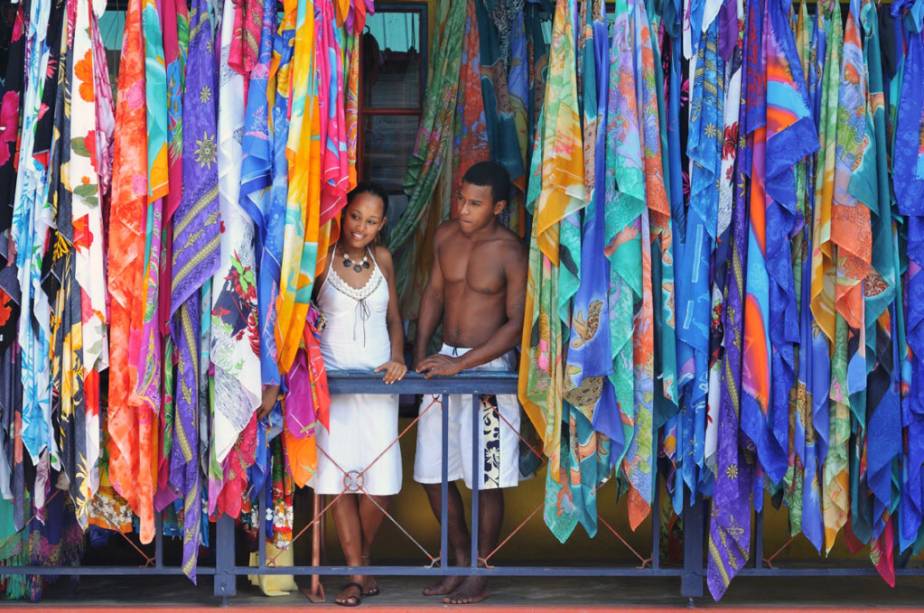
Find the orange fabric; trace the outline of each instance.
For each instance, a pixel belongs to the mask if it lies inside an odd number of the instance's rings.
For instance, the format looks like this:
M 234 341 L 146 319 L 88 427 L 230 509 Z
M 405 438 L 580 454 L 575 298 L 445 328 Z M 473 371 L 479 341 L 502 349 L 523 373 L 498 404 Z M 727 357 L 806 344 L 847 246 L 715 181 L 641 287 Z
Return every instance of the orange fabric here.
M 114 488 L 140 518 L 140 538 L 144 544 L 154 539 L 153 497 L 156 481 L 156 446 L 158 425 L 150 408 L 130 401 L 139 378 L 133 357 L 138 350 L 143 305 L 138 290 L 143 281 L 144 214 L 147 203 L 147 169 L 144 52 L 141 19 L 141 0 L 130 0 L 126 16 L 123 47 L 119 71 L 116 122 L 119 127 L 115 134 L 112 194 L 109 235 L 109 251 L 120 255 L 109 259 L 108 289 L 110 297 L 110 364 L 107 427 L 108 432 L 109 474 Z
M 277 314 L 276 331 L 279 370 L 285 374 L 292 365 L 301 342 L 317 260 L 317 249 L 319 238 L 321 128 L 316 69 L 315 15 L 313 10 L 306 10 L 299 4 L 296 19 L 296 29 L 292 62 L 292 82 L 291 115 L 286 152 L 289 181 L 279 292 L 276 302 Z

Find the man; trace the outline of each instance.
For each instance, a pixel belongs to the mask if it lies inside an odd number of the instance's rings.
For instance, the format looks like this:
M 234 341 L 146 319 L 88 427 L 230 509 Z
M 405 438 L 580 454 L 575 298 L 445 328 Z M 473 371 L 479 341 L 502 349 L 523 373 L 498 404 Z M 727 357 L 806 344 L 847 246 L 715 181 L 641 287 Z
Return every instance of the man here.
M 505 168 L 490 161 L 474 164 L 463 177 L 454 218 L 438 227 L 434 243 L 435 256 L 429 281 L 422 297 L 415 348 L 416 370 L 428 377 L 454 375 L 466 369 L 516 371 L 512 350 L 521 338 L 527 270 L 527 255 L 519 238 L 499 223 L 497 217 L 506 207 L 511 182 Z M 480 558 L 488 556 L 497 545 L 503 517 L 503 488 L 516 486 L 519 479 L 518 450 L 519 406 L 515 395 L 482 396 L 478 455 L 479 475 L 472 475 L 472 400 L 470 396 L 450 396 L 449 421 L 448 480 L 463 479 L 469 489 L 478 477 L 480 493 L 478 549 Z M 425 486 L 434 515 L 441 518 L 442 442 L 442 422 L 441 397 L 425 397 L 420 412 L 414 478 Z M 462 501 L 455 483 L 450 483 L 447 509 L 449 546 L 456 565 L 469 565 L 470 546 Z M 470 604 L 485 598 L 486 577 L 448 577 L 423 591 L 425 595 L 448 595 L 442 602 L 449 604 Z M 425 358 L 427 346 L 441 318 L 444 344 L 440 353 Z

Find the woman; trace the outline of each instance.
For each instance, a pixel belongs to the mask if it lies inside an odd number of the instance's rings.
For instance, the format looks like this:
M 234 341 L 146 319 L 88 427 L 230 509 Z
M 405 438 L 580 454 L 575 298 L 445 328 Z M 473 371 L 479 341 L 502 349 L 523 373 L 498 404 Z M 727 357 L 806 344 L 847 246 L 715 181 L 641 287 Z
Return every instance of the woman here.
M 342 218 L 341 236 L 328 255 L 329 266 L 317 283 L 317 303 L 326 320 L 320 343 L 327 370 L 373 370 L 383 372 L 384 381 L 390 384 L 403 378 L 407 371 L 403 356 L 404 339 L 391 255 L 386 247 L 374 244 L 387 219 L 387 194 L 373 183 L 361 183 L 350 193 Z M 397 441 L 398 395 L 341 394 L 331 396 L 329 432 L 321 428 L 318 435 L 318 471 L 311 484 L 318 494 L 339 495 L 333 506 L 336 529 L 348 566 L 368 565 L 374 539 L 383 519 L 389 500 L 401 487 L 401 455 Z M 353 574 L 336 599 L 336 603 L 345 606 L 358 606 L 364 597 L 379 594 L 374 578 Z

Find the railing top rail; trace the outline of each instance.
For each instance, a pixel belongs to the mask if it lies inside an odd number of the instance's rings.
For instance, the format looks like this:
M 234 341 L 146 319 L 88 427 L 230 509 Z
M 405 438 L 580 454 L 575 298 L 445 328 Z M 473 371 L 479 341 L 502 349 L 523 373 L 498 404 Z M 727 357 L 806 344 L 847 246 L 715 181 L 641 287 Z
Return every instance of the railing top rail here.
M 327 374 L 330 393 L 439 394 L 515 394 L 517 390 L 517 373 L 508 371 L 494 371 L 464 372 L 451 377 L 435 377 L 428 379 L 415 372 L 408 372 L 405 378 L 401 381 L 388 385 L 382 381 L 382 374 L 369 371 L 339 370 L 329 370 Z

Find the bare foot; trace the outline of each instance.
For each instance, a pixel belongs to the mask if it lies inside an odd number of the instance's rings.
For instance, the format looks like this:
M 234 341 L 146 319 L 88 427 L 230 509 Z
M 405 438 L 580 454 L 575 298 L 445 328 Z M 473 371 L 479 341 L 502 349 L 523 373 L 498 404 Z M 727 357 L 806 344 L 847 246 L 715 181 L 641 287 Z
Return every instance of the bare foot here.
M 361 603 L 363 594 L 363 587 L 361 583 L 357 582 L 350 582 L 345 585 L 342 590 L 337 596 L 335 600 L 336 604 L 350 607 L 357 606 Z
M 487 597 L 486 589 L 487 577 L 472 576 L 466 578 L 458 588 L 447 597 L 443 599 L 443 603 L 457 605 L 473 604 L 482 601 Z
M 423 595 L 428 596 L 437 596 L 451 594 L 463 583 L 464 577 L 458 576 L 446 576 L 436 583 L 428 587 L 423 590 Z

